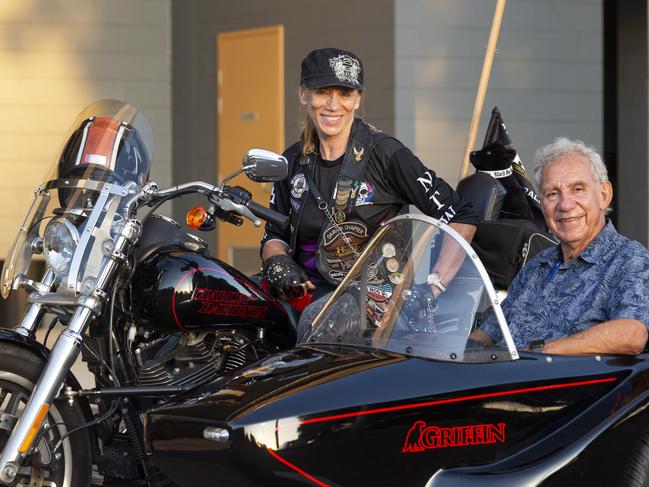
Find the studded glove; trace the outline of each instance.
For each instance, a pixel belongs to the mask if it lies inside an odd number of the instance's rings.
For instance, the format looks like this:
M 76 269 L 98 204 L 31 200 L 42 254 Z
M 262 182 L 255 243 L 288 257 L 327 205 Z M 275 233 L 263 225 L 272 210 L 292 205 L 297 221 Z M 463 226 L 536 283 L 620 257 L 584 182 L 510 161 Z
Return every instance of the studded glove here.
M 404 301 L 402 311 L 407 321 L 408 326 L 413 330 L 424 332 L 434 332 L 435 328 L 435 319 L 434 315 L 437 308 L 437 301 L 432 292 L 428 284 L 414 285 L 411 289 L 404 291 Z
M 302 285 L 307 282 L 308 277 L 305 271 L 288 255 L 277 255 L 267 258 L 263 267 L 263 276 L 268 284 L 272 293 L 276 296 L 292 299 L 299 298 L 305 294 L 305 286 Z

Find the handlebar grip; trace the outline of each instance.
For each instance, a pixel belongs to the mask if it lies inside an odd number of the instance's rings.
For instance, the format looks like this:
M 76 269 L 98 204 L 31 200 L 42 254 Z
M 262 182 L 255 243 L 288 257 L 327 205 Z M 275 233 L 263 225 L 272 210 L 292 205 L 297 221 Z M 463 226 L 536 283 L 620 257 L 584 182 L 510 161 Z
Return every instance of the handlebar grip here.
M 254 201 L 250 200 L 246 205 L 254 215 L 261 219 L 265 220 L 278 226 L 283 230 L 287 228 L 289 223 L 289 217 L 269 208 L 258 204 Z

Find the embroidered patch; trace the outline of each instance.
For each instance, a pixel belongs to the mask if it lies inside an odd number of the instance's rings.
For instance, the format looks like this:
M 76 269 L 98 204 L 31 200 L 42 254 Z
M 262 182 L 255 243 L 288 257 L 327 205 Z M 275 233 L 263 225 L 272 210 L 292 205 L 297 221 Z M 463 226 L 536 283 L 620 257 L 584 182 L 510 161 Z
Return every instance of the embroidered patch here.
M 357 191 L 357 194 L 355 204 L 357 206 L 372 204 L 372 200 L 374 195 L 375 187 L 369 183 L 365 182 L 361 182 L 360 186 Z
M 357 59 L 354 58 L 343 54 L 329 59 L 330 66 L 336 77 L 341 81 L 346 81 L 351 83 L 356 86 L 360 87 L 361 85 L 358 79 L 361 72 L 361 67 Z
M 308 190 L 308 185 L 305 177 L 303 173 L 299 173 L 292 177 L 290 182 L 291 188 L 291 195 L 295 198 L 301 198 L 304 192 Z
M 343 278 L 355 263 L 362 248 L 369 238 L 369 232 L 367 227 L 363 222 L 355 221 L 347 221 L 337 225 L 336 227 L 332 226 L 327 227 L 322 234 L 318 252 L 319 259 L 318 268 L 323 276 L 329 276 L 329 281 L 337 283 Z M 368 268 L 368 277 L 370 281 L 376 278 L 377 270 L 373 272 Z M 341 232 L 346 236 L 343 239 Z
M 386 283 L 386 284 L 368 284 L 367 298 L 377 302 L 385 302 L 391 296 L 392 292 L 392 286 Z

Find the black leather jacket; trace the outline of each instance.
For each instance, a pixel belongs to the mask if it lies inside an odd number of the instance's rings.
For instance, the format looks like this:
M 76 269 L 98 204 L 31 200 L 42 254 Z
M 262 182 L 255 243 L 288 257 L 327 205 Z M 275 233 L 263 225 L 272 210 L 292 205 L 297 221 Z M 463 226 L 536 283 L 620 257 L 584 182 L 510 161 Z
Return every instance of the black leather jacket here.
M 351 197 L 345 209 L 348 221 L 362 222 L 367 227 L 368 238 L 386 221 L 398 214 L 405 205 L 412 204 L 424 213 L 445 222 L 455 222 L 471 224 L 479 224 L 479 219 L 469 202 L 465 200 L 432 170 L 428 168 L 406 147 L 396 139 L 381 132 L 360 119 L 355 119 L 348 149 L 343 166 L 349 158 L 357 159 L 360 152 L 367 156 L 358 163 L 363 164 L 358 180 L 354 182 Z M 279 240 L 285 243 L 292 255 L 300 241 L 299 229 L 301 219 L 315 217 L 304 213 L 305 202 L 312 197 L 303 175 L 314 164 L 301 156 L 301 144 L 296 142 L 283 153 L 289 162 L 289 176 L 283 181 L 275 183 L 271 195 L 270 208 L 291 217 L 291 223 L 288 229 L 282 230 L 271 223 L 267 223 L 262 245 L 271 240 Z M 323 198 L 329 202 L 332 195 L 322 194 Z

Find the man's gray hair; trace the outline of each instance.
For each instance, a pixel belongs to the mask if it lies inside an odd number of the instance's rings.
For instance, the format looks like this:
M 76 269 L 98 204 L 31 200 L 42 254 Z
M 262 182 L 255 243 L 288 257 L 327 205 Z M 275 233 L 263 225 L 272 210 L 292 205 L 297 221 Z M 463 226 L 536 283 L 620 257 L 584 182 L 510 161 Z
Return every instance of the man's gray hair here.
M 588 159 L 590 163 L 592 174 L 596 182 L 600 183 L 608 181 L 608 175 L 606 167 L 601 157 L 594 148 L 579 140 L 572 140 L 565 137 L 558 137 L 551 143 L 538 149 L 535 154 L 535 180 L 537 187 L 541 193 L 541 182 L 544 169 L 552 161 L 566 154 L 577 153 L 582 155 Z

